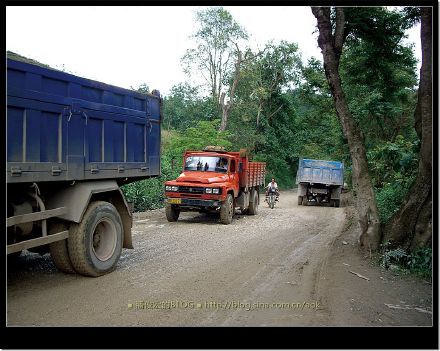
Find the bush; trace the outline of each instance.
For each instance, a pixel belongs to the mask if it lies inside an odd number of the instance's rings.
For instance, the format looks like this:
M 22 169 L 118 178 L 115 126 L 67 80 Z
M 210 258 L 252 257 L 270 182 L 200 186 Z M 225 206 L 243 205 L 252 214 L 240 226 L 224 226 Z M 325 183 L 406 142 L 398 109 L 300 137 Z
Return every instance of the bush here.
M 164 194 L 162 177 L 147 179 L 131 183 L 122 187 L 122 189 L 126 197 L 127 201 L 133 202 L 134 210 L 136 212 L 150 210 L 158 208 L 163 207 Z
M 420 248 L 411 253 L 408 257 L 408 267 L 411 272 L 417 275 L 427 278 L 431 278 L 432 274 L 432 248 Z
M 388 269 L 392 264 L 397 265 L 404 266 L 407 258 L 408 257 L 405 251 L 406 250 L 404 250 L 400 248 L 396 248 L 398 249 L 390 250 L 385 250 L 382 256 L 381 265 L 384 268 Z
M 172 157 L 167 154 L 163 154 L 161 158 L 161 176 L 157 177 L 134 182 L 123 186 L 121 188 L 128 202 L 133 202 L 135 212 L 144 211 L 160 208 L 164 206 L 164 201 L 165 197 L 164 190 L 164 182 L 168 180 L 175 179 L 179 174 L 181 169 L 178 163 L 176 167 L 172 167 Z
M 379 214 L 381 223 L 387 223 L 391 218 L 395 212 L 397 212 L 400 206 L 403 202 L 413 182 L 414 178 L 412 177 L 405 180 L 400 179 L 393 183 L 389 183 L 379 189 L 376 189 L 376 197 Z
M 392 250 L 385 249 L 380 258 L 380 266 L 387 269 L 394 267 L 396 269 L 405 273 L 411 273 L 424 278 L 431 278 L 432 274 L 432 248 L 419 248 L 409 254 L 401 248 L 397 248 Z

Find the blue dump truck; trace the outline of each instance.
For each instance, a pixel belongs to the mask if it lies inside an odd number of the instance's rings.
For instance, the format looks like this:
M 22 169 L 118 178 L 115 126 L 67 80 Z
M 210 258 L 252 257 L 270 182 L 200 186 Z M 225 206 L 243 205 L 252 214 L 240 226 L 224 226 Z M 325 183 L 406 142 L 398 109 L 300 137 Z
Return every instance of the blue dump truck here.
M 8 59 L 7 64 L 7 235 L 7 254 L 16 255 L 26 250 L 42 253 L 50 252 L 56 266 L 60 271 L 91 276 L 100 276 L 114 270 L 123 248 L 133 249 L 131 236 L 132 218 L 131 209 L 119 187 L 124 184 L 160 175 L 160 140 L 162 100 L 158 91 L 154 90 L 151 94 L 145 94 L 109 85 L 29 63 Z
M 340 197 L 343 184 L 344 166 L 343 162 L 322 160 L 304 159 L 300 159 L 296 179 L 296 184 L 298 184 L 298 205 L 307 205 L 310 201 L 318 204 L 325 203 L 335 207 L 340 207 Z

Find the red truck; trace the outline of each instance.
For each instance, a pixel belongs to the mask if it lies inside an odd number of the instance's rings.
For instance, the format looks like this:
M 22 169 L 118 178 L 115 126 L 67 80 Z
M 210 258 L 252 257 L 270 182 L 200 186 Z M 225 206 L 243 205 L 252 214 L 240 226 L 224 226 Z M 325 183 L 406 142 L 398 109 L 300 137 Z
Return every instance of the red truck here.
M 200 151 L 185 151 L 183 159 L 183 171 L 176 180 L 165 182 L 166 208 L 166 216 L 168 221 L 173 222 L 178 220 L 180 212 L 185 211 L 212 212 L 220 213 L 220 222 L 224 224 L 230 224 L 237 207 L 243 213 L 253 215 L 257 214 L 259 202 L 259 187 L 264 185 L 266 163 L 262 162 L 250 162 L 248 154 L 244 148 L 238 152 L 227 152 L 218 147 L 207 147 Z

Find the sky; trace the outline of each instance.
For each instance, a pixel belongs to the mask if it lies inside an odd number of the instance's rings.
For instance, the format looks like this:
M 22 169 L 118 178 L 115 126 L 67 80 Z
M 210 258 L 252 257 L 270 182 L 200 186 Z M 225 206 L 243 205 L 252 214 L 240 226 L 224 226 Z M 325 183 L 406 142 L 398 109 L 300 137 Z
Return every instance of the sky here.
M 183 72 L 180 60 L 192 43 L 189 38 L 195 31 L 195 11 L 205 8 L 200 6 L 143 6 L 6 6 L 6 46 L 8 50 L 79 76 L 126 88 L 137 87 L 144 83 L 151 89 L 158 89 L 162 95 L 168 95 L 172 86 L 189 79 Z M 316 20 L 309 7 L 289 6 L 225 6 L 232 16 L 250 35 L 249 45 L 254 49 L 263 47 L 270 39 L 277 43 L 284 40 L 297 43 L 305 63 L 312 55 L 322 61 L 322 56 L 317 44 Z M 420 59 L 420 27 L 416 26 L 408 32 L 409 36 L 408 41 L 414 43 L 416 57 Z

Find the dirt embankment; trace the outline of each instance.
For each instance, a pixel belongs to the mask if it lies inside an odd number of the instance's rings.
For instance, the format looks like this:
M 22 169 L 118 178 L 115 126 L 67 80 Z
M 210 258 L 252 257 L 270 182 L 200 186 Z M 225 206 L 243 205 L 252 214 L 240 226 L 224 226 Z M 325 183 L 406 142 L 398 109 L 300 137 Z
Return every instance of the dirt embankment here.
M 177 223 L 167 223 L 163 209 L 135 214 L 133 233 L 134 250 L 124 250 L 116 271 L 99 278 L 90 278 L 58 272 L 48 256 L 27 253 L 19 258 L 17 263 L 8 267 L 7 314 L 8 325 L 91 326 L 245 326 L 432 325 L 432 291 L 430 283 L 419 279 L 395 276 L 373 265 L 357 251 L 357 226 L 353 218 L 353 208 L 346 203 L 340 208 L 313 206 L 297 206 L 296 191 L 284 191 L 274 209 L 269 209 L 262 200 L 257 216 L 236 215 L 231 225 L 219 225 L 217 216 L 182 213 Z

